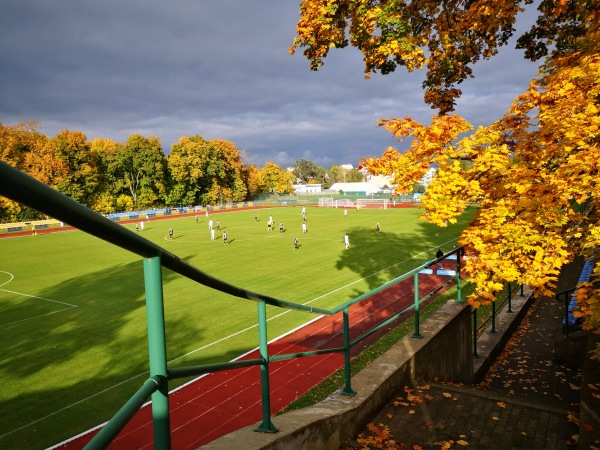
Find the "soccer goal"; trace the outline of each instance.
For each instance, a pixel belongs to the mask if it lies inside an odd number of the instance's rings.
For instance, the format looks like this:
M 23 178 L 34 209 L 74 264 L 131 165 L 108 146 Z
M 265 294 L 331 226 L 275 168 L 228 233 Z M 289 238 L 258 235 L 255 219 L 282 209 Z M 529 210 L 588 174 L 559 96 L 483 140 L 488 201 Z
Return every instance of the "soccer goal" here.
M 349 199 L 340 199 L 335 201 L 335 207 L 338 208 L 352 208 L 353 206 L 353 202 Z
M 322 207 L 335 207 L 333 198 L 319 198 L 319 206 Z
M 362 198 L 364 199 L 357 199 L 356 204 L 361 208 L 369 208 L 388 209 L 389 205 L 389 199 L 385 198 L 386 199 L 368 199 Z

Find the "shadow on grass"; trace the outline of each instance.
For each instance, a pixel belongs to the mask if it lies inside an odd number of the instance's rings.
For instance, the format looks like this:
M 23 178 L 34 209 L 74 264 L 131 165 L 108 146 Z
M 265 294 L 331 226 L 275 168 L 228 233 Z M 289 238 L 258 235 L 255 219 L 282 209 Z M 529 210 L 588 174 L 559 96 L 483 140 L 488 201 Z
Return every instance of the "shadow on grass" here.
M 0 394 L 0 448 L 45 448 L 97 425 L 110 418 L 148 378 L 148 344 L 143 264 L 141 260 L 115 266 L 82 276 L 75 277 L 44 291 L 43 297 L 77 306 L 42 317 L 20 322 L 0 328 L 0 338 L 3 344 L 0 372 L 4 381 L 4 394 Z M 205 333 L 205 323 L 195 319 L 205 307 L 200 300 L 182 315 L 165 313 L 166 318 L 168 357 L 180 355 L 190 348 L 197 348 Z M 218 356 L 218 361 L 202 361 L 202 363 L 229 361 L 248 349 L 237 347 Z M 162 275 L 164 288 L 181 276 L 164 269 Z M 30 299 L 29 303 L 33 305 L 42 300 Z M 165 298 L 165 304 L 172 300 Z
M 445 245 L 444 252 L 452 251 L 452 246 L 447 242 L 457 239 L 461 231 L 472 219 L 472 214 L 465 214 L 460 219 L 458 224 L 445 228 L 423 222 L 419 223 L 415 232 L 403 234 L 383 231 L 377 232 L 375 228 L 355 227 L 348 230 L 348 234 L 350 241 L 350 247 L 342 253 L 336 264 L 338 270 L 349 269 L 361 276 L 368 284 L 369 290 L 374 289 L 391 280 L 430 260 L 435 259 L 435 255 L 439 247 Z M 381 270 L 381 261 L 389 261 L 391 265 Z M 355 290 L 355 297 L 366 292 Z M 341 246 L 344 239 L 340 239 Z

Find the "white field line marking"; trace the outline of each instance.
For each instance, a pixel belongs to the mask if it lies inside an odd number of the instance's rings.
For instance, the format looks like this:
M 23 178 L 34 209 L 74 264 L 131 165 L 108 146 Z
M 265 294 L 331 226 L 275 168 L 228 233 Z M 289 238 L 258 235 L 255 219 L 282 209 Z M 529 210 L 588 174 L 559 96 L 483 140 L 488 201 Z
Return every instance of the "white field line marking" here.
M 59 413 L 93 398 L 113 389 L 134 379 L 141 375 L 136 375 L 123 381 L 89 396 L 62 408 L 47 415 L 6 433 L 0 436 L 0 440 L 1 439 L 15 432 L 25 428 L 48 418 Z M 52 448 L 58 447 L 60 444 L 53 447 Z
M 140 377 L 148 374 L 147 372 L 143 372 L 87 397 L 47 415 L 11 431 L 0 436 L 0 439 L 15 432 L 41 421 L 111 390 L 121 385 Z M 391 265 L 372 274 L 354 281 L 327 293 L 313 299 L 303 304 L 306 305 L 311 303 L 373 276 L 388 269 L 401 264 L 423 254 L 430 252 L 434 246 L 426 251 L 424 251 L 395 264 Z M 259 325 L 254 325 L 244 329 L 194 350 L 169 361 L 171 363 L 197 352 L 210 347 L 245 332 L 255 328 Z M 272 343 L 314 321 L 319 319 L 321 315 L 314 319 L 270 341 Z M 203 375 L 169 392 L 174 392 L 207 375 Z M 104 426 L 106 422 L 76 436 L 82 436 Z M 287 314 L 291 310 L 287 310 L 282 313 L 267 319 L 268 322 Z M 231 360 L 235 361 L 256 350 L 257 347 Z M 72 438 L 62 443 L 58 444 L 48 450 L 54 449 L 76 438 Z M 444 245 L 457 239 L 458 238 L 444 242 Z
M 3 324 L 0 324 L 0 328 L 6 327 L 15 324 L 27 321 L 46 316 L 69 310 L 75 308 L 77 308 L 77 306 L 73 306 L 73 307 L 64 308 L 62 309 L 47 313 L 38 315 L 15 321 Z
M 7 281 L 1 284 L 0 283 L 0 287 L 10 283 L 14 278 L 14 275 L 12 273 L 4 271 L 0 271 L 0 273 L 4 273 L 8 275 L 9 275 L 10 279 Z
M 46 301 L 60 304 L 68 306 L 72 308 L 76 308 L 78 306 L 76 305 L 70 304 L 68 303 L 50 299 L 18 292 L 8 290 L 4 289 L 0 289 L 0 291 L 2 291 L 14 294 L 32 298 L 40 299 Z
M 427 252 L 422 252 L 411 257 L 366 276 L 347 284 L 339 287 L 331 291 L 306 302 L 301 305 L 307 305 L 347 288 L 357 283 L 374 276 L 395 266 L 399 265 Z M 189 352 L 174 359 L 168 362 L 173 362 L 186 357 L 195 353 L 222 342 L 228 339 L 236 336 L 242 333 L 256 328 L 259 324 L 256 324 L 213 342 Z M 271 321 L 291 312 L 293 310 L 286 310 L 266 320 Z M 276 338 L 269 342 L 270 343 L 275 341 L 303 327 L 305 325 L 300 325 L 299 327 Z M 255 351 L 257 349 L 254 349 L 247 353 Z
M 67 308 L 63 308 L 56 311 L 48 312 L 50 313 L 41 314 L 23 319 L 3 324 L 0 324 L 0 328 L 30 320 L 37 318 L 46 316 L 50 315 L 70 309 L 79 307 L 75 305 L 46 298 L 27 294 L 4 289 L 0 289 L 1 291 L 17 295 L 43 300 L 49 302 L 60 304 L 67 306 Z M 14 279 L 14 275 L 12 273 L 4 271 L 0 271 L 0 273 L 4 273 L 9 275 L 10 279 L 0 285 L 3 286 L 9 283 Z

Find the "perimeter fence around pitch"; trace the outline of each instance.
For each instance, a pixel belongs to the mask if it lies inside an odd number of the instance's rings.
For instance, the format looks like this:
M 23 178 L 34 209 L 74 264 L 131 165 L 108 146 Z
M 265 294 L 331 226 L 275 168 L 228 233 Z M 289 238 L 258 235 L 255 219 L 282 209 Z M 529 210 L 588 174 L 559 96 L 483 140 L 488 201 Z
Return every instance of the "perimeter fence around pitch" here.
M 138 255 L 143 258 L 149 356 L 149 377 L 132 397 L 128 400 L 87 445 L 86 449 L 100 449 L 108 446 L 149 398 L 151 398 L 154 435 L 154 449 L 171 449 L 168 381 L 174 379 L 190 377 L 218 371 L 254 366 L 260 366 L 262 405 L 262 422 L 256 431 L 263 432 L 278 431 L 271 419 L 270 407 L 269 364 L 276 361 L 329 353 L 340 353 L 344 355 L 344 374 L 345 384 L 342 393 L 350 396 L 355 395 L 351 385 L 351 348 L 407 313 L 414 313 L 414 332 L 412 337 L 420 338 L 419 324 L 420 305 L 448 284 L 455 282 L 457 287 L 457 301 L 461 303 L 461 260 L 464 250 L 460 247 L 370 291 L 329 310 L 312 307 L 267 296 L 234 286 L 204 273 L 165 249 L 83 206 L 3 162 L 0 162 L 0 194 L 6 197 L 71 225 L 85 232 Z M 200 284 L 242 299 L 256 302 L 258 311 L 259 349 L 260 358 L 186 367 L 167 367 L 165 322 L 162 273 L 163 267 Z M 266 305 L 326 316 L 341 314 L 343 319 L 343 346 L 298 353 L 272 356 L 268 355 Z M 350 338 L 349 308 L 354 305 L 411 277 L 414 284 L 414 303 L 402 311 L 387 318 L 383 322 L 354 339 Z M 423 294 L 419 292 L 419 272 L 429 273 L 429 267 L 445 259 L 456 259 L 456 271 L 431 291 Z
M 322 191 L 317 193 L 279 194 L 260 194 L 255 197 L 254 202 L 261 205 L 277 205 L 312 204 L 317 205 L 325 199 L 331 199 L 331 202 L 339 201 L 343 202 L 347 200 L 355 204 L 358 199 L 365 199 L 378 200 L 381 202 L 386 198 L 391 205 L 402 203 L 420 202 L 419 195 L 415 195 L 411 194 L 394 196 L 390 194 L 382 193 L 367 194 L 366 192 L 347 191 L 333 192 Z

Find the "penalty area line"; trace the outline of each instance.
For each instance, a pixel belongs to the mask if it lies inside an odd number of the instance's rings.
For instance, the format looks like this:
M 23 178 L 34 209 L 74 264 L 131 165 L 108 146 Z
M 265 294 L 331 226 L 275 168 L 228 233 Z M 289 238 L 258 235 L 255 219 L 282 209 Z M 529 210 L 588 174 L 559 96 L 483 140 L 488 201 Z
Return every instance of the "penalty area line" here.
M 2 291 L 14 294 L 32 298 L 40 299 L 46 301 L 60 304 L 75 308 L 79 306 L 71 304 L 68 303 L 50 299 L 18 292 L 2 289 L 0 289 L 0 291 Z
M 15 321 L 4 324 L 0 324 L 0 328 L 6 327 L 15 324 L 35 319 L 41 317 L 48 316 L 54 314 L 72 309 L 77 308 L 77 306 L 73 306 L 73 307 L 64 308 L 59 310 L 48 313 L 38 315 L 34 316 L 28 318 Z

